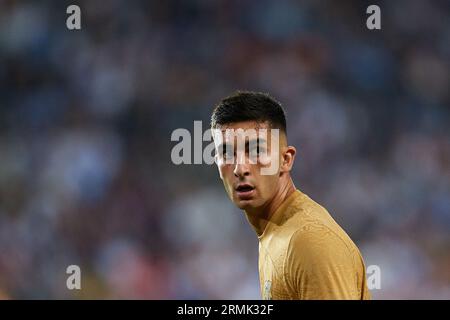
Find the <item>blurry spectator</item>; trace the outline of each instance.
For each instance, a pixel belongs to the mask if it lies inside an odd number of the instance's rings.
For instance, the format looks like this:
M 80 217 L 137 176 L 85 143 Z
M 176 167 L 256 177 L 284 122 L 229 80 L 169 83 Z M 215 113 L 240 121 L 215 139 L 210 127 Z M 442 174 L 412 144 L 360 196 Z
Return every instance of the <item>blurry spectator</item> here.
M 176 166 L 170 161 L 170 133 L 177 128 L 193 129 L 193 120 L 202 120 L 206 130 L 213 104 L 236 89 L 267 91 L 279 99 L 287 110 L 289 137 L 298 150 L 295 185 L 325 206 L 361 247 L 367 264 L 381 267 L 381 289 L 372 291 L 374 298 L 450 298 L 450 113 L 449 102 L 450 10 L 446 1 L 382 1 L 382 31 L 371 32 L 365 28 L 365 9 L 358 0 L 343 4 L 330 1 L 188 1 L 109 1 L 79 1 L 82 13 L 82 31 L 68 31 L 64 24 L 65 2 L 0 1 L 0 298 L 178 298 L 259 299 L 255 237 L 242 216 L 217 189 L 220 183 L 216 167 L 204 165 Z M 66 266 L 78 264 L 82 271 L 82 291 L 66 289 Z

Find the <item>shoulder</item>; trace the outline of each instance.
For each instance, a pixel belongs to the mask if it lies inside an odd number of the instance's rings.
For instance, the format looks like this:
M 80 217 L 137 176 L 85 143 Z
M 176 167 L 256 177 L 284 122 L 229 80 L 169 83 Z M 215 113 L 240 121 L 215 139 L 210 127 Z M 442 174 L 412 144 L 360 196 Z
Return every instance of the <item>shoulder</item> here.
M 319 252 L 330 250 L 340 249 L 354 254 L 356 247 L 352 240 L 342 227 L 335 221 L 326 208 L 316 202 L 304 193 L 302 196 L 298 198 L 293 207 L 295 212 L 285 225 L 288 230 L 288 235 L 289 239 L 287 249 L 290 251 L 301 248 L 303 249 L 295 251 L 299 253 L 307 253 L 313 249 L 321 249 Z
M 311 265 L 312 266 L 318 263 L 328 264 L 335 263 L 348 263 L 353 261 L 354 247 L 346 238 L 328 226 L 320 222 L 313 222 L 303 226 L 291 234 L 286 250 L 286 259 L 293 263 L 300 263 L 305 266 Z
M 311 224 L 295 232 L 290 239 L 283 270 L 286 281 L 292 291 L 293 295 L 301 299 L 359 299 L 360 295 L 359 284 L 358 279 L 364 276 L 364 272 L 359 269 L 354 259 L 355 255 L 344 240 L 330 228 L 321 224 Z

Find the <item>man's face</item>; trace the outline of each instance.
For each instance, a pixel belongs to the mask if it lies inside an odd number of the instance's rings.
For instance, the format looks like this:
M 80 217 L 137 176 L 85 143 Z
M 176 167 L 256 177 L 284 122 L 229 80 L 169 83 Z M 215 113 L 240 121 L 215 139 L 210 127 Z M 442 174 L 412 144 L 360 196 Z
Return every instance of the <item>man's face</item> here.
M 280 172 L 280 165 L 282 162 L 282 151 L 286 141 L 285 134 L 276 129 L 271 129 L 268 123 L 259 123 L 252 121 L 244 121 L 221 126 L 218 131 L 219 139 L 215 138 L 216 150 L 216 162 L 227 193 L 230 198 L 239 208 L 243 210 L 262 207 L 273 198 L 279 186 Z

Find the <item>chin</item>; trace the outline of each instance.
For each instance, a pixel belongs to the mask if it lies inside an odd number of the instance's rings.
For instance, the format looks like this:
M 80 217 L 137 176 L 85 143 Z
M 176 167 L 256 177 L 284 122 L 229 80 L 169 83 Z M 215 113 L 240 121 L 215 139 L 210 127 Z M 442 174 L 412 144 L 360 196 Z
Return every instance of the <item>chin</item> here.
M 235 200 L 234 203 L 239 209 L 243 210 L 252 209 L 256 207 L 255 203 L 253 199 L 249 199 L 251 200 Z

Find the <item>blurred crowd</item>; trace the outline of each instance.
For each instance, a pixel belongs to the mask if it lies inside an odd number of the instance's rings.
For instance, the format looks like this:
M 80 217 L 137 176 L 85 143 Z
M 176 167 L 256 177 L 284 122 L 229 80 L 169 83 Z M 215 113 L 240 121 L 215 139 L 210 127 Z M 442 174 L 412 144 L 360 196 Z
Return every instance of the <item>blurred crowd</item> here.
M 289 142 L 299 150 L 293 172 L 295 186 L 326 207 L 361 249 L 367 266 L 378 265 L 381 271 L 381 288 L 372 290 L 374 299 L 450 299 L 450 8 L 446 0 L 380 1 L 382 30 L 367 30 L 365 1 L 196 0 L 192 1 L 48 1 L 0 0 L 0 298 L 237 299 L 260 299 L 257 264 L 258 239 L 242 213 L 229 202 L 214 165 L 174 165 L 171 161 L 171 132 L 179 127 L 193 131 L 193 120 L 201 120 L 206 130 L 214 103 L 237 89 L 269 92 L 283 104 L 287 113 Z M 66 267 L 78 264 L 82 274 L 82 291 L 66 289 Z M 80 5 L 82 30 L 71 31 L 66 28 L 67 5 Z

